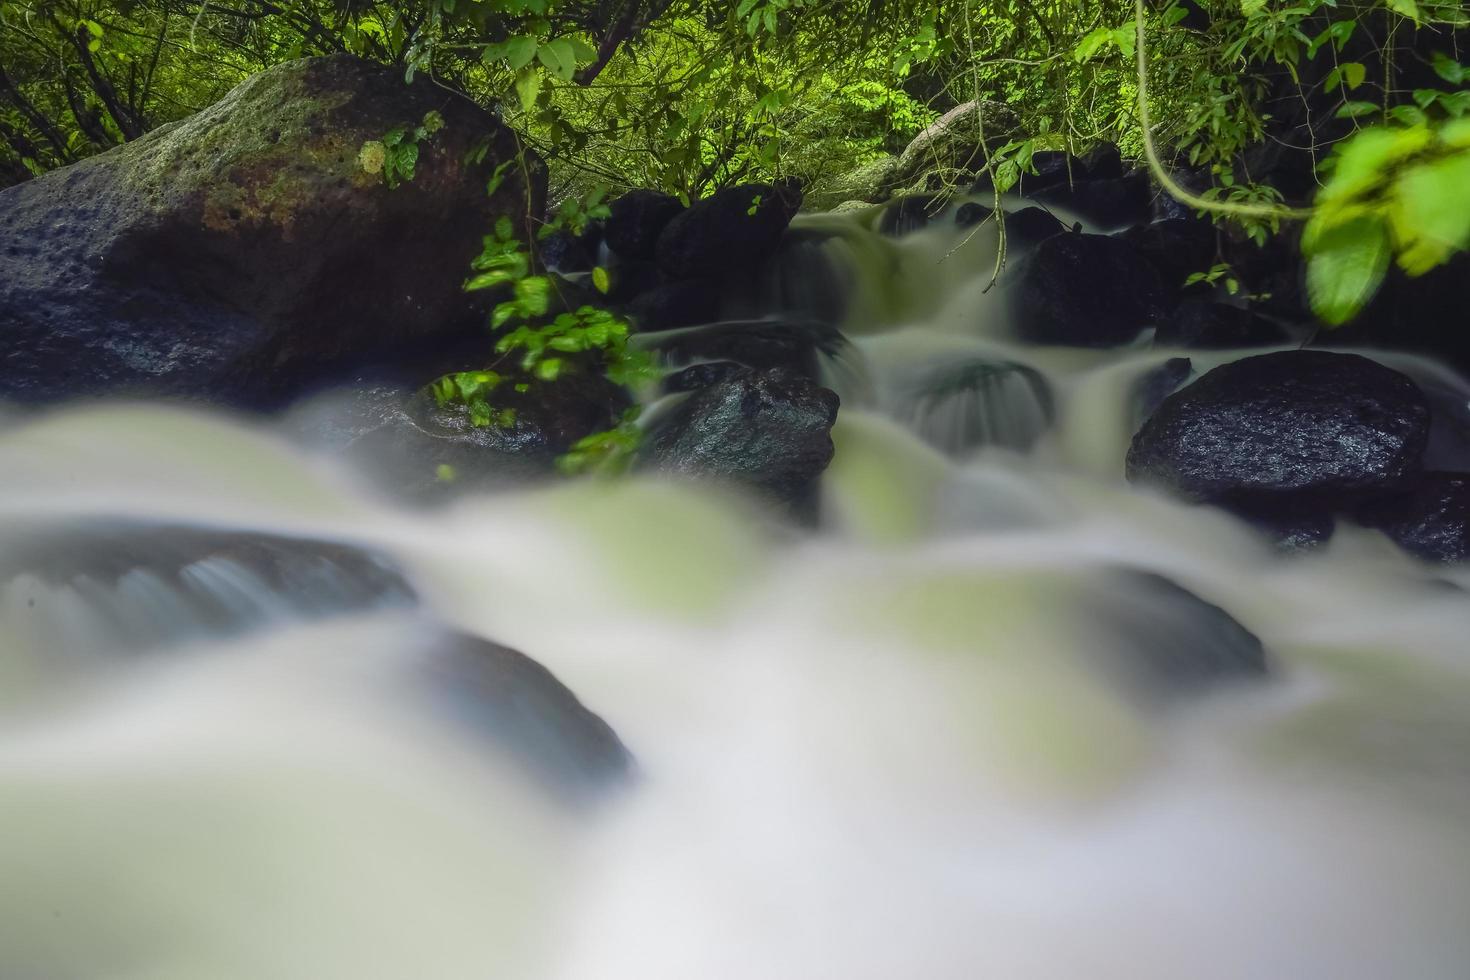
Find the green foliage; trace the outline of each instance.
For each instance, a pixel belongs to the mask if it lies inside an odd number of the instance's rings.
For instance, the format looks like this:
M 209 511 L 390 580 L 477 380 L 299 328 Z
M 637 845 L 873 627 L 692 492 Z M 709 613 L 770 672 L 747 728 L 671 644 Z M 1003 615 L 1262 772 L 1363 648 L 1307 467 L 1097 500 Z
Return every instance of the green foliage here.
M 1332 327 L 1347 321 L 1372 297 L 1393 259 L 1410 276 L 1422 275 L 1470 245 L 1470 119 L 1462 118 L 1435 128 L 1423 123 L 1404 128 L 1378 127 L 1364 131 L 1340 147 L 1333 161 L 1331 180 L 1318 195 L 1316 209 L 1303 234 L 1303 248 L 1308 258 L 1308 288 L 1315 312 Z
M 365 142 L 359 153 L 359 161 L 364 170 L 370 173 L 382 173 L 388 188 L 397 188 L 401 183 L 414 180 L 421 143 L 445 127 L 441 113 L 431 110 L 423 118 L 420 124 L 412 129 L 396 128 L 385 134 L 382 139 Z
M 627 471 L 634 459 L 642 441 L 642 430 L 637 424 L 639 409 L 635 407 L 628 410 L 615 428 L 586 436 L 574 444 L 569 451 L 557 459 L 557 466 L 565 475 L 579 475 L 593 473 L 604 475 L 617 475 Z

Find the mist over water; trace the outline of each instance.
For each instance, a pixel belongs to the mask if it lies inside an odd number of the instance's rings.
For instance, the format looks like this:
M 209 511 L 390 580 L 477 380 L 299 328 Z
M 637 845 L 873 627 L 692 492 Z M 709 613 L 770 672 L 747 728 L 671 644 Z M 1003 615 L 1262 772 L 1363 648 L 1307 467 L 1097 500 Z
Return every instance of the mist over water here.
M 643 478 L 460 497 L 441 509 L 407 509 L 339 462 L 296 443 L 284 427 L 161 405 L 85 405 L 11 422 L 0 434 L 0 878 L 0 977 L 142 980 L 465 980 L 782 980 L 994 977 L 1463 979 L 1470 960 L 1470 572 L 1415 562 L 1376 533 L 1344 526 L 1323 549 L 1288 556 L 1235 518 L 1128 487 L 1121 474 L 1142 380 L 1176 352 L 1143 347 L 1101 352 L 1024 346 L 1009 334 L 1005 278 L 987 292 L 995 234 L 935 227 L 894 242 L 847 218 L 818 218 L 847 297 L 851 345 L 826 368 L 843 401 L 817 529 L 796 531 L 733 492 Z M 604 744 L 530 755 L 491 716 L 533 705 L 477 701 L 453 636 L 492 639 L 539 662 L 614 732 L 632 760 L 621 778 L 595 779 L 566 760 L 603 758 Z M 1468 404 L 1464 381 L 1424 359 L 1393 355 L 1384 361 Z M 1244 352 L 1189 352 L 1199 374 Z

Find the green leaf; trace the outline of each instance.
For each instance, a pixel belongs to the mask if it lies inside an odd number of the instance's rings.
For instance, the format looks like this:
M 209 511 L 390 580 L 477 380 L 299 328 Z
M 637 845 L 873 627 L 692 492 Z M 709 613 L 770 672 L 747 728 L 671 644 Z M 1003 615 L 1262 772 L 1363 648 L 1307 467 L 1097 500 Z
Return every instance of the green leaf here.
M 549 70 L 564 80 L 570 81 L 574 76 L 576 68 L 576 58 L 571 42 L 566 38 L 558 38 L 540 47 L 536 52 L 537 59 Z
M 563 362 L 561 358 L 546 358 L 536 365 L 536 374 L 542 381 L 555 381 L 562 370 Z
M 1463 83 L 1469 73 L 1462 65 L 1441 52 L 1435 52 L 1432 61 L 1433 68 L 1437 75 L 1446 82 L 1453 85 L 1458 85 Z
M 1314 218 L 1304 234 L 1303 247 L 1308 256 L 1307 281 L 1309 299 L 1314 312 L 1330 327 L 1339 326 L 1353 317 L 1375 293 L 1386 271 L 1390 255 L 1389 235 L 1381 219 L 1375 215 L 1365 214 L 1351 220 L 1325 228 Z
M 515 280 L 515 276 L 509 270 L 495 270 L 472 277 L 463 287 L 465 291 L 476 291 L 495 287 Z
M 1417 0 L 1387 0 L 1387 5 L 1390 9 L 1399 14 L 1417 21 L 1420 17 L 1420 11 Z
M 532 36 L 519 35 L 508 38 L 503 44 L 504 59 L 512 70 L 518 71 L 526 66 L 536 57 L 539 44 L 538 39 Z
M 542 86 L 542 76 L 533 68 L 527 67 L 522 69 L 516 78 L 514 86 L 520 101 L 522 111 L 529 112 L 534 106 Z
M 1428 121 L 1428 117 L 1420 107 L 1405 104 L 1396 106 L 1387 112 L 1387 117 L 1398 122 L 1411 126 L 1424 126 Z
M 1380 108 L 1376 103 L 1364 101 L 1351 101 L 1344 104 L 1337 112 L 1337 118 L 1356 118 L 1377 112 Z
M 1349 62 L 1341 65 L 1342 78 L 1346 87 L 1349 91 L 1354 90 L 1364 83 L 1366 76 L 1366 68 L 1363 64 L 1355 62 Z
M 549 280 L 543 276 L 533 276 L 522 279 L 516 283 L 515 292 L 516 298 L 529 316 L 539 316 L 545 313 L 549 303 Z
M 606 268 L 599 266 L 593 269 L 591 278 L 594 286 L 598 292 L 604 295 L 608 293 L 610 286 L 609 275 Z
M 511 240 L 514 234 L 512 219 L 508 216 L 502 215 L 497 218 L 495 225 L 495 233 L 497 238 L 503 241 Z

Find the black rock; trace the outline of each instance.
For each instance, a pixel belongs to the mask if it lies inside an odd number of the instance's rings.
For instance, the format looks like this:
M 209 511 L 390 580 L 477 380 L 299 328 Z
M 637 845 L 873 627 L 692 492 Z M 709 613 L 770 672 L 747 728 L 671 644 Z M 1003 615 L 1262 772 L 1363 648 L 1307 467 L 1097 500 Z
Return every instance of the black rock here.
M 1222 349 L 1240 347 L 1265 346 L 1284 343 L 1288 337 L 1279 326 L 1249 309 L 1221 303 L 1186 302 L 1172 311 L 1158 324 L 1155 340 L 1156 346 L 1164 346 L 1203 349 Z
M 981 224 L 991 218 L 994 213 L 993 209 L 975 202 L 966 202 L 955 209 L 954 216 L 955 223 L 958 227 L 967 228 Z
M 722 318 L 722 286 L 718 281 L 710 279 L 693 279 L 662 284 L 634 298 L 626 307 L 626 312 L 638 331 L 663 331 L 715 322 Z
M 1121 152 L 1115 144 L 1103 141 L 1095 144 L 1081 155 L 1078 162 L 1082 171 L 1088 180 L 1116 180 L 1125 177 L 1125 169 Z
M 1358 509 L 1354 516 L 1363 525 L 1380 530 L 1411 554 L 1431 561 L 1458 562 L 1470 559 L 1470 473 L 1427 472 L 1410 477 L 1407 486 L 1390 495 L 1371 501 Z
M 838 395 L 805 378 L 784 370 L 746 371 L 692 394 L 654 426 L 640 455 L 640 465 L 659 471 L 731 483 L 757 490 L 783 502 L 799 502 L 807 495 L 835 453 L 830 433 L 838 412 Z
M 788 183 L 741 185 L 725 188 L 676 215 L 666 226 L 658 239 L 657 258 L 661 271 L 678 278 L 719 277 L 760 264 L 776 250 L 782 236 L 801 204 L 801 193 Z
M 1046 238 L 1025 263 L 1012 299 L 1019 335 L 1033 343 L 1101 347 L 1124 344 L 1161 317 L 1166 304 L 1165 289 L 1155 268 L 1124 240 L 1102 235 L 1066 234 Z
M 1216 262 L 1216 232 L 1209 222 L 1191 217 L 1165 220 L 1139 225 L 1119 233 L 1159 270 L 1167 290 L 1173 293 L 1185 292 L 1207 294 L 1212 287 L 1201 284 L 1186 290 L 1184 284 L 1192 274 L 1208 272 Z
M 1318 342 L 1327 345 L 1406 350 L 1428 354 L 1447 362 L 1464 374 L 1470 374 L 1470 306 L 1465 299 L 1467 285 L 1470 281 L 1470 253 L 1461 252 L 1442 265 L 1422 276 L 1411 279 L 1392 268 L 1382 288 L 1365 310 L 1352 322 L 1338 329 L 1319 333 Z
M 1054 236 L 1065 233 L 1067 229 L 1058 218 L 1042 208 L 1033 206 L 1006 213 L 1005 219 L 1005 231 L 1008 250 L 1028 249 Z
M 347 379 L 364 363 L 405 358 L 482 328 L 482 315 L 462 289 L 468 263 L 499 216 L 540 213 L 545 169 L 509 181 L 487 198 L 484 167 L 465 162 L 468 149 L 489 136 L 487 167 L 517 158 L 517 140 L 497 119 L 464 100 L 446 100 L 431 86 L 405 86 L 400 72 L 343 55 L 288 62 L 248 79 L 214 106 L 89 159 L 0 192 L 0 396 L 30 402 L 106 394 L 194 397 L 252 407 L 275 407 L 326 381 Z M 422 141 L 416 179 L 390 190 L 366 144 L 398 126 L 415 125 L 431 110 L 443 114 L 445 127 Z
M 485 736 L 530 776 L 549 789 L 574 797 L 605 788 L 630 775 L 634 760 L 613 729 L 601 717 L 590 710 L 547 668 L 516 650 L 473 635 L 454 632 L 435 639 L 428 652 L 420 678 L 425 682 L 439 712 Z
M 610 215 L 606 221 L 605 237 L 609 248 L 621 258 L 650 260 L 655 257 L 659 237 L 670 222 L 684 210 L 684 206 L 675 196 L 652 190 L 639 189 L 626 192 L 609 205 Z
M 1108 656 L 1108 662 L 1100 665 L 1120 673 L 1123 680 L 1149 694 L 1174 697 L 1207 693 L 1223 683 L 1256 680 L 1268 675 L 1268 659 L 1260 639 L 1224 610 L 1159 574 L 1140 570 L 1118 569 L 1101 583 L 1096 601 L 1097 615 L 1112 627 L 1106 636 L 1115 642 L 1100 638 L 1098 648 Z
M 666 393 L 678 393 L 695 391 L 732 378 L 748 370 L 747 366 L 731 361 L 708 361 L 688 366 L 671 374 L 664 379 L 661 388 Z
M 1298 503 L 1305 498 L 1320 502 L 1319 511 L 1327 514 L 1394 484 L 1417 468 L 1429 434 L 1430 413 L 1425 397 L 1409 378 L 1358 355 L 1296 350 L 1249 357 L 1217 368 L 1165 400 L 1134 437 L 1126 461 L 1130 481 L 1160 485 L 1187 499 L 1257 509 Z
M 594 225 L 581 235 L 575 235 L 563 228 L 555 231 L 538 242 L 537 250 L 545 267 L 552 272 L 562 274 L 589 272 L 597 265 L 597 255 L 601 237 L 601 229 Z
M 1050 207 L 1064 209 L 1086 222 L 1104 228 L 1121 228 L 1150 221 L 1152 192 L 1146 175 L 1140 173 L 1113 179 L 1090 179 L 1058 184 L 1026 195 L 1030 199 Z

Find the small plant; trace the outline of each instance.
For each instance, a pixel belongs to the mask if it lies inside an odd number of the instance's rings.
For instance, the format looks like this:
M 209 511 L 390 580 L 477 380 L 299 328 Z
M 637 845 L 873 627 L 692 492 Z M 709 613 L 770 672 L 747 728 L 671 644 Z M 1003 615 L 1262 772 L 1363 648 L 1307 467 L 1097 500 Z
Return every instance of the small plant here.
M 445 121 L 439 112 L 431 110 L 423 118 L 420 124 L 411 129 L 400 127 L 389 131 L 379 140 L 370 140 L 364 143 L 359 154 L 359 163 L 366 172 L 382 174 L 390 190 L 414 179 L 420 152 L 420 144 L 445 127 Z
M 518 421 L 515 409 L 496 404 L 496 395 L 509 390 L 521 395 L 531 393 L 536 385 L 555 383 L 568 374 L 594 366 L 606 379 L 622 387 L 636 387 L 658 377 L 652 355 L 628 347 L 629 324 L 610 311 L 589 304 L 548 318 L 555 289 L 552 277 L 532 274 L 532 259 L 508 215 L 499 217 L 471 266 L 473 273 L 463 287 L 470 292 L 510 287 L 509 297 L 496 304 L 489 317 L 490 329 L 499 334 L 493 350 L 498 357 L 487 369 L 447 374 L 428 387 L 438 406 L 462 405 L 472 426 L 511 427 Z M 622 472 L 642 438 L 634 408 L 612 429 L 582 437 L 557 463 L 563 473 Z M 553 221 L 542 227 L 539 238 L 561 229 L 580 235 L 590 221 L 608 215 L 601 191 L 586 198 L 562 203 Z M 598 267 L 591 276 L 597 290 L 606 293 L 609 283 L 606 270 Z M 507 175 L 503 164 L 491 177 L 486 189 L 493 194 Z

